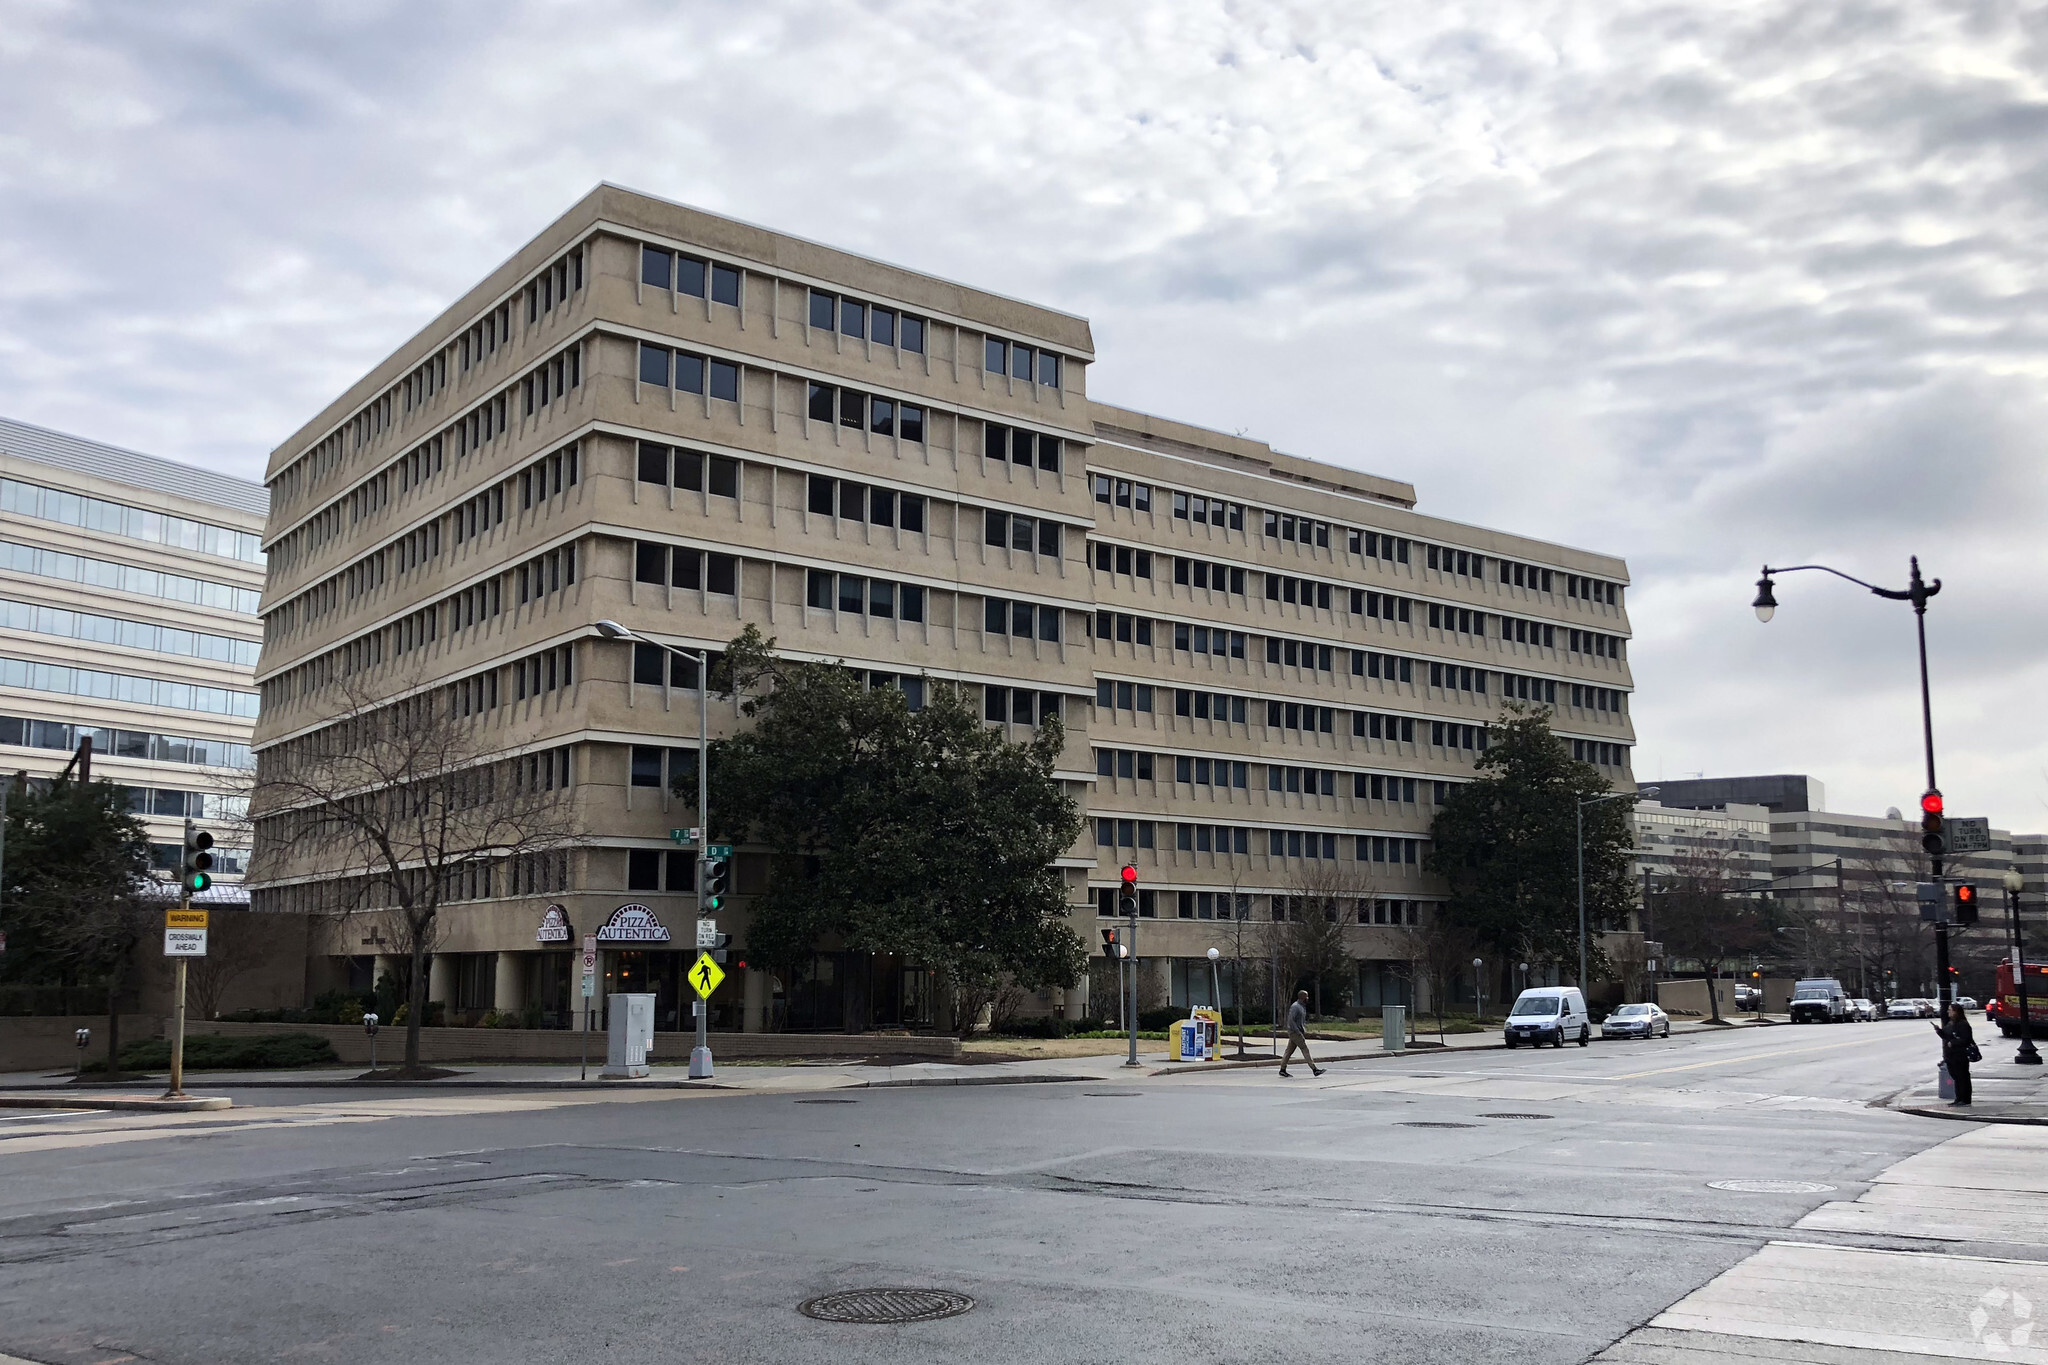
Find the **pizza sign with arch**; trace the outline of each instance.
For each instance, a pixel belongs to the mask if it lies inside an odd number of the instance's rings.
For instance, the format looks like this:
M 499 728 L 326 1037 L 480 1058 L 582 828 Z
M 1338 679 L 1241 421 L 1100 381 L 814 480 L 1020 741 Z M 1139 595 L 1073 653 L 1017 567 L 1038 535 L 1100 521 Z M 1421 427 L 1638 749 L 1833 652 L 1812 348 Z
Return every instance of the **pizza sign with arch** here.
M 652 909 L 642 904 L 633 903 L 619 906 L 606 922 L 598 928 L 595 936 L 600 942 L 615 943 L 664 943 L 670 941 L 670 932 L 660 921 Z

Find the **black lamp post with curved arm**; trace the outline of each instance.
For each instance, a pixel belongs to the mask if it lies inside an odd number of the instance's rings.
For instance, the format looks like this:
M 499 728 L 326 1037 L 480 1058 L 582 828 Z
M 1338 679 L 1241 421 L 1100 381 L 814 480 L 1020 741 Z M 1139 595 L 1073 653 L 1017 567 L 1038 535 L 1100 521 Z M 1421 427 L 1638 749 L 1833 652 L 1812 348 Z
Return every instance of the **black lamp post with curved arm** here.
M 1941 590 L 1941 580 L 1924 580 L 1916 556 L 1910 558 L 1909 585 L 1901 591 L 1880 587 L 1826 565 L 1814 564 L 1780 567 L 1764 566 L 1753 605 L 1760 622 L 1769 623 L 1777 609 L 1772 576 L 1811 569 L 1826 572 L 1864 588 L 1883 599 L 1910 602 L 1915 614 L 1917 636 L 1926 782 L 1922 811 L 1939 818 L 1943 804 L 1936 777 L 1925 631 L 1926 602 Z M 1949 978 L 1948 923 L 1943 917 L 1936 922 L 1937 972 L 1938 994 L 1944 1003 L 1954 995 Z M 1946 841 L 1936 826 L 1921 841 L 1930 859 L 1933 882 L 1942 882 Z

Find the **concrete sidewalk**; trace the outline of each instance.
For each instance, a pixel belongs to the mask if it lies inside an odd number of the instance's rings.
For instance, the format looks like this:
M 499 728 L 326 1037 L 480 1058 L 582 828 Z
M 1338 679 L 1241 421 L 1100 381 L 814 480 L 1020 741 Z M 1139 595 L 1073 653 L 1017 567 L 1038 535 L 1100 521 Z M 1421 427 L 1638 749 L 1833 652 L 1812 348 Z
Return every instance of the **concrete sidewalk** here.
M 1887 1168 L 1860 1197 L 1821 1204 L 1789 1231 L 1595 1356 L 1600 1365 L 1746 1365 L 1759 1361 L 1819 1365 L 1901 1365 L 1920 1360 L 1991 1359 L 2048 1365 L 2048 1332 L 2037 1338 L 2034 1305 L 2048 1302 L 2048 1134 L 2017 1127 L 1976 1128 Z
M 1994 1035 L 1991 1039 L 1978 1041 L 1985 1060 L 1972 1065 L 1973 1104 L 1957 1108 L 1939 1097 L 1937 1067 L 1940 1059 L 1937 1042 L 1930 1035 L 1925 1065 L 1926 1079 L 1887 1100 L 1887 1107 L 1906 1113 L 1967 1122 L 2048 1125 L 2048 1064 L 2023 1066 L 2013 1062 L 2018 1043 Z

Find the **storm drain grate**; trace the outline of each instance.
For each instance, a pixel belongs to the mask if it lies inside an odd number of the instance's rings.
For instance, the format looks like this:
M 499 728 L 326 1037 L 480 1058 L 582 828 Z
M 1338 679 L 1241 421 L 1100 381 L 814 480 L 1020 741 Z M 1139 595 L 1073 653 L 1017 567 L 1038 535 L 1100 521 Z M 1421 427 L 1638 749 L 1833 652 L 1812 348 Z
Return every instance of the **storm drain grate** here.
M 1428 1129 L 1465 1129 L 1478 1127 L 1479 1125 L 1469 1123 L 1448 1121 L 1410 1121 L 1398 1123 L 1399 1126 Z
M 1708 1182 L 1709 1187 L 1719 1190 L 1734 1192 L 1785 1194 L 1811 1194 L 1834 1191 L 1836 1186 L 1815 1181 L 1760 1179 L 1729 1179 Z
M 793 1102 L 799 1104 L 854 1104 L 860 1101 L 850 1098 L 800 1098 Z
M 858 1324 L 902 1324 L 936 1320 L 965 1313 L 975 1306 L 975 1301 L 966 1295 L 934 1289 L 880 1287 L 836 1292 L 812 1298 L 799 1305 L 799 1312 L 822 1321 Z
M 1129 1091 L 1114 1091 L 1110 1092 L 1083 1092 L 1085 1097 L 1140 1097 L 1143 1092 Z
M 1546 1114 L 1518 1112 L 1481 1113 L 1480 1118 L 1507 1120 L 1549 1120 L 1555 1116 Z

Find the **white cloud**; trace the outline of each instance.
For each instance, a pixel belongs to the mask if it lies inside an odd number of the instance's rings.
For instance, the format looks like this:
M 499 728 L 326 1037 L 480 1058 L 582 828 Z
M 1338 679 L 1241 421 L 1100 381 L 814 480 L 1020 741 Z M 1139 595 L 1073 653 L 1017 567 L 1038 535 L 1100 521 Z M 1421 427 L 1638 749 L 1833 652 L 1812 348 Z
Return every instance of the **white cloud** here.
M 1934 606 L 1938 724 L 1952 804 L 2021 828 L 2048 825 L 2048 761 L 2017 703 L 2042 685 L 2040 377 L 2048 371 L 2048 54 L 2029 6 L 1802 2 L 1363 5 L 1308 3 L 609 5 L 227 4 L 17 4 L 0 48 L 0 412 L 239 472 L 597 180 L 609 179 L 1091 316 L 1103 360 L 1091 381 L 1105 399 L 1263 436 L 1284 449 L 1414 480 L 1426 510 L 1628 555 L 1644 771 L 1811 770 L 1847 810 L 1909 803 L 1919 786 L 1908 612 L 1807 574 L 1786 582 L 1779 621 L 1760 629 L 1746 609 L 1756 563 L 1818 557 L 1889 584 L 1915 551 L 1948 585 Z

